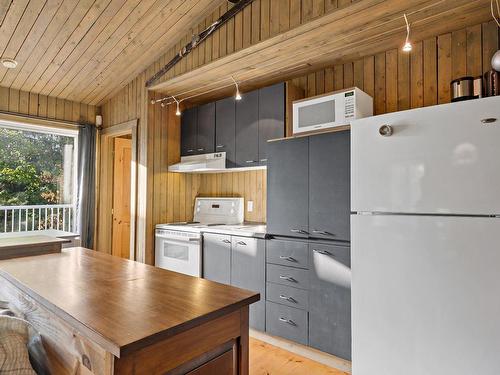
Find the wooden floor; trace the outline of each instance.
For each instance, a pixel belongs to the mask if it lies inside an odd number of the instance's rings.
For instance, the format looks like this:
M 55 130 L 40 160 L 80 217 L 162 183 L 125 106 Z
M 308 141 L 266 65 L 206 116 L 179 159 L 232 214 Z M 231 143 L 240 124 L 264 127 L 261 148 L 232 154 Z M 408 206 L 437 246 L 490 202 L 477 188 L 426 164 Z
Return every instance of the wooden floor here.
M 271 345 L 250 337 L 250 375 L 315 375 L 348 375 L 345 372 L 328 367 L 322 364 Z

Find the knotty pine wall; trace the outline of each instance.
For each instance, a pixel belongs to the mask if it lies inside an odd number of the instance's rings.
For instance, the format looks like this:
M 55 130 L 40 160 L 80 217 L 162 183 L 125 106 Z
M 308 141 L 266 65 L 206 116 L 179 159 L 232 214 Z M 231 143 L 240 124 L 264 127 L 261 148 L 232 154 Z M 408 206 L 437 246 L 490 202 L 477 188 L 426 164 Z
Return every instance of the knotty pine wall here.
M 74 102 L 67 100 L 41 95 L 4 87 L 0 87 L 0 111 L 8 112 L 13 114 L 35 116 L 44 119 L 54 119 L 58 120 L 90 123 L 95 124 L 96 109 L 95 106 Z
M 413 43 L 415 48 L 409 55 L 395 49 L 311 73 L 294 79 L 293 83 L 304 90 L 306 97 L 353 86 L 358 86 L 373 96 L 376 114 L 449 102 L 450 98 L 449 84 L 452 79 L 468 74 L 477 75 L 489 69 L 491 56 L 499 47 L 499 32 L 492 21 Z M 216 195 L 243 196 L 254 201 L 254 213 L 246 213 L 246 220 L 265 221 L 266 203 L 266 173 L 262 171 L 201 175 L 197 174 L 187 175 L 167 173 L 167 164 L 178 159 L 180 136 L 178 120 L 168 107 L 163 109 L 158 105 L 150 105 L 148 95 L 153 96 L 144 89 L 145 80 L 156 72 L 164 61 L 159 61 L 133 80 L 101 108 L 105 126 L 115 125 L 135 118 L 139 118 L 139 137 L 147 124 L 147 139 L 139 139 L 139 150 L 141 154 L 141 142 L 147 144 L 146 168 L 152 173 L 147 173 L 148 193 L 145 222 L 145 258 L 137 258 L 148 263 L 153 262 L 153 227 L 157 223 L 192 219 L 194 197 L 199 196 L 212 196 Z M 226 45 L 225 52 L 230 54 L 233 42 L 219 35 L 219 45 Z M 274 24 L 274 33 L 281 29 Z M 173 74 L 180 71 L 181 67 L 176 67 Z M 292 21 L 283 24 L 291 27 Z M 254 41 L 250 38 L 245 45 Z M 267 2 L 260 0 L 260 6 Z M 193 68 L 196 59 L 193 54 Z M 141 121 L 147 116 L 147 122 Z M 260 30 L 260 37 L 265 34 Z M 204 62 L 208 61 L 205 54 Z

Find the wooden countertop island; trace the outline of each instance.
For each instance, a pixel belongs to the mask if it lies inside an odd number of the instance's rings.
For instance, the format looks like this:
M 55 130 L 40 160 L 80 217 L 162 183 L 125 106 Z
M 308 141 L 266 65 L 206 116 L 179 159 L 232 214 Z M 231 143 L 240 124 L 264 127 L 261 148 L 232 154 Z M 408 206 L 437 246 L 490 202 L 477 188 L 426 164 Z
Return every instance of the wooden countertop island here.
M 248 305 L 259 300 L 259 294 L 164 270 L 81 248 L 72 248 L 58 253 L 0 261 L 0 300 L 9 302 L 11 309 L 33 324 L 41 334 L 53 374 L 162 374 L 223 375 L 248 373 Z

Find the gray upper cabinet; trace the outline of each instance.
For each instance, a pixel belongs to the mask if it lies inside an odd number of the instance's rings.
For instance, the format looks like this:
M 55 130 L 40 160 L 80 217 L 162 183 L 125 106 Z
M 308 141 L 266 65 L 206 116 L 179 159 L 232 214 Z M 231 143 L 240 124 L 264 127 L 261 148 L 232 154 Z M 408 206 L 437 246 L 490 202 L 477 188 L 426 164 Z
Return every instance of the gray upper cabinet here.
M 223 99 L 216 102 L 216 123 L 215 127 L 216 131 L 215 152 L 226 152 L 226 167 L 231 168 L 236 166 L 235 151 L 236 123 L 235 110 L 236 112 L 236 105 L 233 97 L 228 97 L 230 98 Z
M 274 85 L 260 89 L 259 92 L 259 164 L 264 166 L 267 162 L 267 141 L 272 139 L 283 138 L 285 134 L 285 83 L 279 83 Z
M 350 241 L 350 131 L 343 131 L 311 136 L 309 140 L 309 229 L 311 237 L 346 241 Z
M 185 156 L 192 155 L 196 154 L 197 142 L 197 120 L 198 108 L 194 107 L 185 110 L 182 114 L 181 121 L 181 156 Z
M 259 137 L 258 133 L 259 127 L 259 92 L 257 90 L 243 94 L 241 100 L 236 102 L 236 163 L 238 167 L 250 167 L 259 165 L 259 156 L 258 152 L 259 148 Z
M 196 152 L 197 154 L 212 153 L 214 152 L 215 142 L 215 103 L 208 103 L 198 107 L 197 133 Z
M 350 250 L 349 246 L 323 245 L 311 243 L 309 247 L 310 251 L 309 290 L 309 345 L 320 350 L 333 354 L 344 359 L 351 360 L 351 293 Z
M 203 235 L 203 277 L 206 279 L 229 285 L 231 282 L 231 236 L 226 235 L 210 234 L 207 233 Z
M 308 237 L 309 224 L 308 220 L 309 206 L 309 164 L 308 160 L 309 150 L 309 139 L 305 137 L 271 142 L 267 145 L 268 158 L 267 189 L 267 233 L 274 235 L 304 237 Z
M 231 282 L 231 285 L 256 292 L 260 293 L 260 301 L 250 305 L 249 322 L 250 326 L 261 331 L 265 331 L 265 300 L 266 278 L 266 265 L 265 261 L 266 257 L 266 241 L 261 239 L 232 236 Z

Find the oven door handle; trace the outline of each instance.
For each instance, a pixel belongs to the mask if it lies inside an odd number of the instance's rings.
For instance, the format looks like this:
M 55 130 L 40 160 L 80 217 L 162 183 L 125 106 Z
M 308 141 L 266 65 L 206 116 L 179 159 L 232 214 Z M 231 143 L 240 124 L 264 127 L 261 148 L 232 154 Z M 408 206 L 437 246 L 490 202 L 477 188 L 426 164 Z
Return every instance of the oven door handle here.
M 169 242 L 173 242 L 186 244 L 189 243 L 199 242 L 202 240 L 199 238 L 179 239 L 160 235 L 155 235 L 157 239 L 161 239 Z

